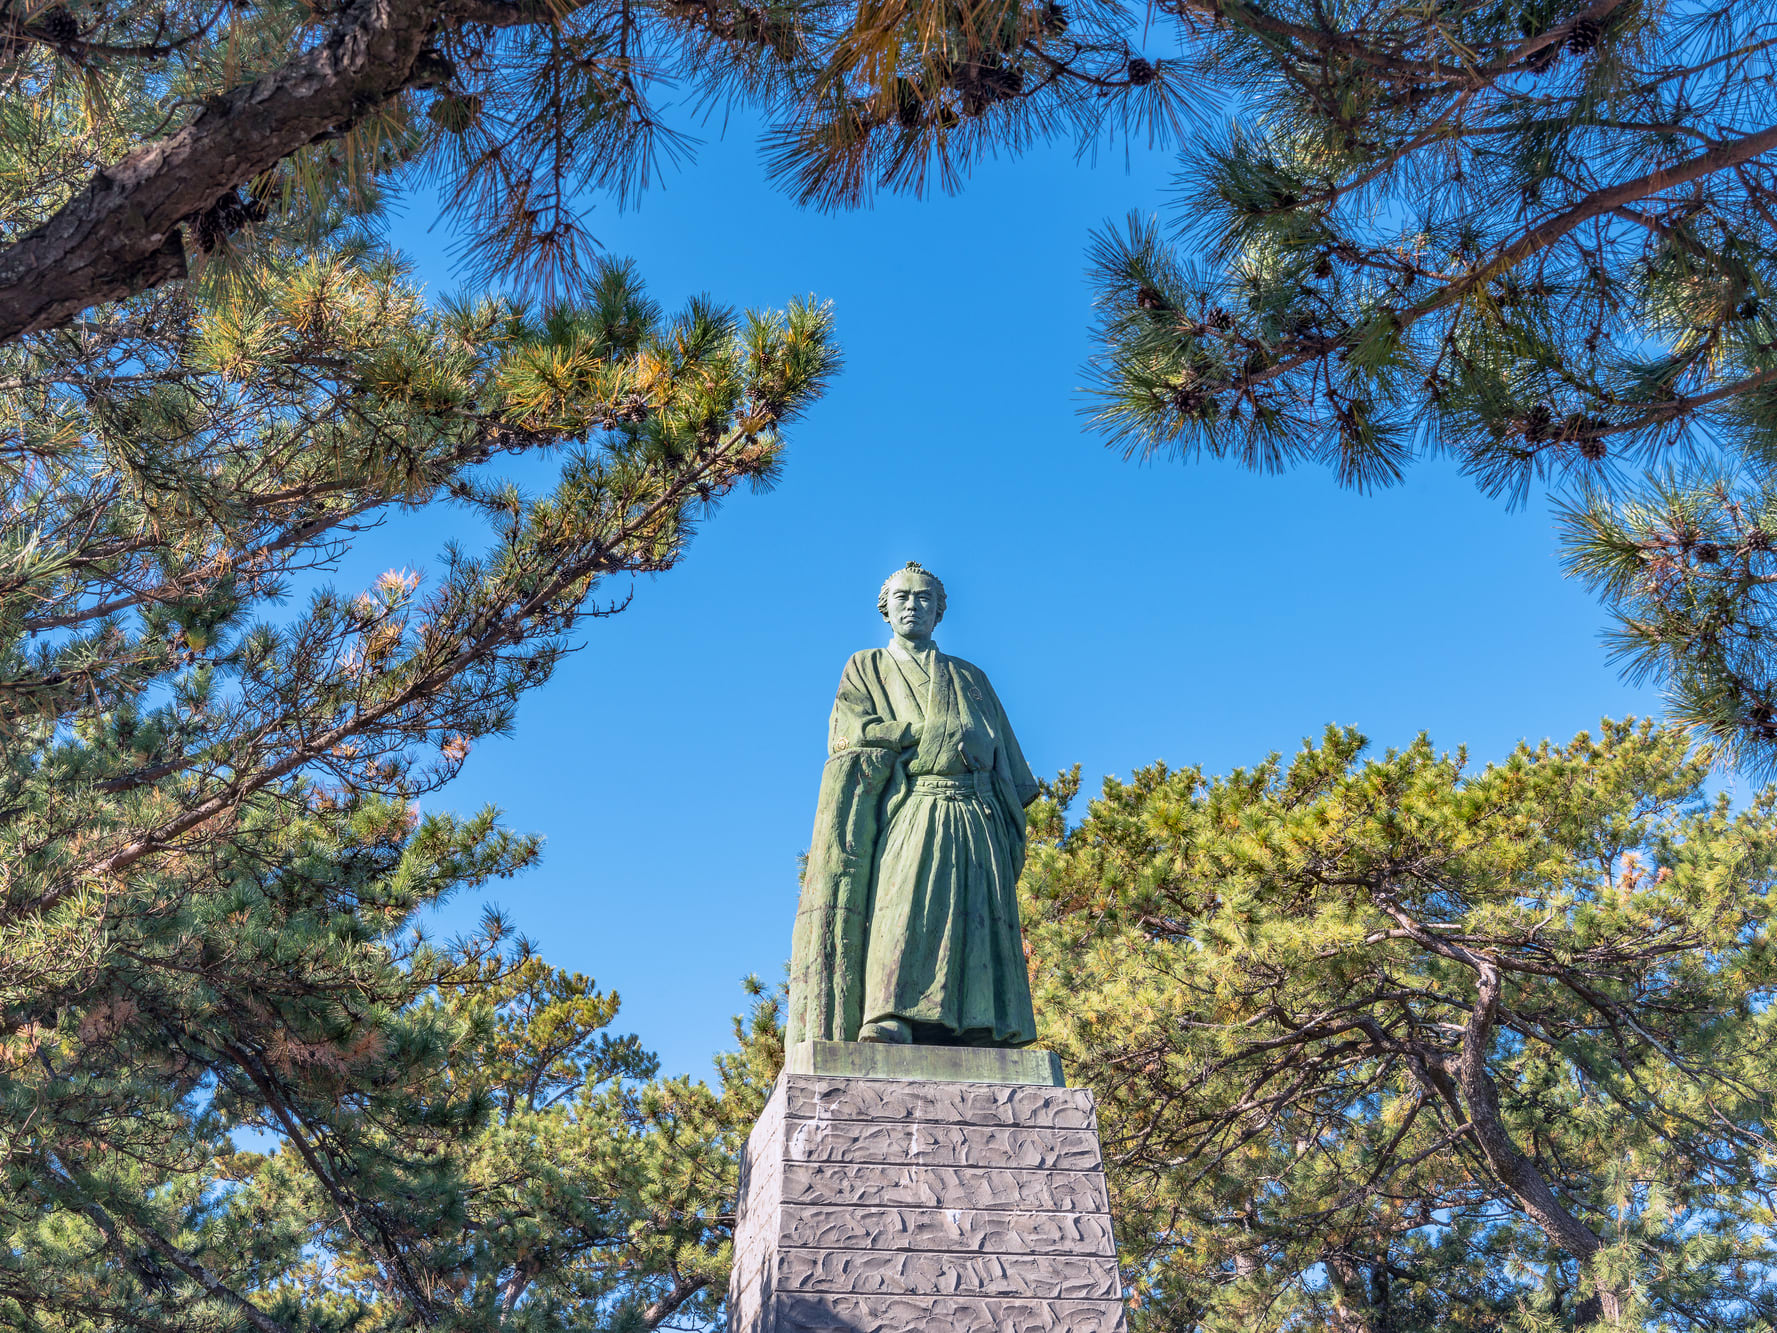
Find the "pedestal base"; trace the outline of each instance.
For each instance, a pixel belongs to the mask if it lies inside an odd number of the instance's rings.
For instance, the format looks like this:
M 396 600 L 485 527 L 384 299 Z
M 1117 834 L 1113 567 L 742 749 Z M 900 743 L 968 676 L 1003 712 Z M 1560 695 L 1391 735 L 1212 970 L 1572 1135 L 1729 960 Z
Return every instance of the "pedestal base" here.
M 1005 1048 L 845 1042 L 816 1040 L 797 1043 L 786 1049 L 785 1073 L 932 1082 L 967 1082 L 987 1084 L 1037 1084 L 1065 1087 L 1060 1059 L 1055 1053 L 1034 1048 Z
M 746 1146 L 728 1307 L 732 1333 L 1123 1333 L 1125 1322 L 1091 1093 L 1037 1082 L 986 1083 L 784 1073 Z

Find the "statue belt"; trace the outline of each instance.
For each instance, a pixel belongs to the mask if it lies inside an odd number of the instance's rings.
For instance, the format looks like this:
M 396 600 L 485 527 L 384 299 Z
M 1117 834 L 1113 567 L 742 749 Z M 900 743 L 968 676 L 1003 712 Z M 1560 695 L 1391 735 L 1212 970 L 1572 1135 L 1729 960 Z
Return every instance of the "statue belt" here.
M 976 772 L 958 775 L 927 775 L 917 776 L 913 779 L 912 790 L 917 794 L 957 798 L 979 797 L 990 801 L 994 794 L 993 774 L 989 772 Z

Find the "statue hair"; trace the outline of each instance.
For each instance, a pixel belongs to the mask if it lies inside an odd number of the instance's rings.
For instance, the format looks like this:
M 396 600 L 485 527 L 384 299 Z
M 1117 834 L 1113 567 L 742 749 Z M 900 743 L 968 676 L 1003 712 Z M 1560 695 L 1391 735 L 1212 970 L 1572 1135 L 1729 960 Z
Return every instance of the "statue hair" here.
M 910 561 L 901 569 L 896 571 L 886 579 L 880 590 L 877 604 L 879 612 L 886 622 L 888 618 L 888 599 L 890 586 L 896 577 L 910 572 L 917 573 L 930 582 L 936 593 L 936 622 L 941 622 L 945 613 L 947 602 L 946 592 L 942 580 L 915 561 Z

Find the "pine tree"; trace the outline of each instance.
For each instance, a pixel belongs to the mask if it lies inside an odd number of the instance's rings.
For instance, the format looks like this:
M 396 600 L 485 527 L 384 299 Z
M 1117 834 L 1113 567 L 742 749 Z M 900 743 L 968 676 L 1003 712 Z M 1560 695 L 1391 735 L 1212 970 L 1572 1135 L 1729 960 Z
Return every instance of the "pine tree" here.
M 125 1177 L 87 1160 L 70 1170 L 90 1195 L 103 1175 L 111 1205 L 44 1206 L 62 1182 L 26 1179 L 22 1199 L 3 1207 L 16 1252 L 0 1287 L 0 1317 L 10 1327 L 50 1330 L 131 1327 L 379 1330 L 420 1326 L 490 1331 L 596 1328 L 615 1333 L 703 1325 L 718 1312 L 726 1281 L 740 1150 L 782 1061 L 778 1000 L 760 991 L 748 1020 L 736 1022 L 737 1048 L 718 1060 L 720 1086 L 655 1077 L 656 1062 L 634 1038 L 611 1035 L 618 998 L 525 952 L 481 955 L 446 969 L 413 969 L 379 998 L 406 1011 L 379 1033 L 408 1045 L 407 1057 L 346 1060 L 324 1045 L 282 1055 L 327 1066 L 337 1093 L 358 1103 L 358 1114 L 335 1112 L 324 1144 L 307 1143 L 350 1179 L 356 1207 L 341 1209 L 336 1181 L 315 1171 L 298 1141 L 138 1160 Z M 364 1078 L 400 1078 L 402 1095 L 364 1101 Z M 239 1105 L 215 1107 L 212 1119 L 240 1126 L 256 1123 Z M 400 1273 L 391 1270 L 387 1245 L 400 1252 Z
M 1767 1329 L 1774 1301 L 1770 1199 L 1774 967 L 1769 899 L 1777 871 L 1777 790 L 1759 792 L 1742 812 L 1704 794 L 1708 765 L 1679 728 L 1609 723 L 1565 746 L 1528 746 L 1479 772 L 1424 740 L 1367 761 L 1361 736 L 1335 728 L 1294 757 L 1217 777 L 1156 765 L 1106 787 L 1077 826 L 1065 825 L 1078 770 L 1033 808 L 1033 850 L 1022 888 L 1042 1036 L 1096 1092 L 1136 1329 L 1415 1333 L 1606 1326 L 1719 1333 Z
M 1166 5 L 1179 19 L 1188 68 L 1231 97 L 1226 122 L 1185 145 L 1178 204 L 1168 221 L 1137 215 L 1097 236 L 1091 260 L 1102 313 L 1092 371 L 1093 422 L 1133 455 L 1227 458 L 1261 471 L 1317 462 L 1357 489 L 1397 483 L 1419 457 L 1448 456 L 1487 493 L 1516 503 L 1549 486 L 1559 492 L 1571 567 L 1605 596 L 1629 670 L 1669 684 L 1674 712 L 1757 768 L 1777 763 L 1777 664 L 1767 647 L 1777 626 L 1762 590 L 1774 571 L 1770 441 L 1777 424 L 1777 333 L 1771 289 L 1777 267 L 1777 132 L 1768 115 L 1773 66 L 1769 3 L 1525 3 L 1193 4 Z
M 563 973 L 532 957 L 517 965 L 491 959 L 438 993 L 431 1016 L 458 1038 L 433 1087 L 440 1094 L 480 1098 L 489 1109 L 468 1131 L 439 1125 L 396 1130 L 380 1139 L 384 1152 L 422 1158 L 450 1189 L 434 1191 L 443 1207 L 417 1211 L 404 1250 L 420 1285 L 434 1296 L 433 1321 L 443 1327 L 501 1331 L 595 1328 L 617 1333 L 708 1326 L 725 1294 L 740 1151 L 783 1059 L 778 999 L 755 984 L 753 1012 L 735 1024 L 736 1047 L 718 1060 L 719 1088 L 683 1077 L 662 1080 L 635 1038 L 610 1035 L 619 1002 L 583 976 Z M 412 1307 L 382 1280 L 375 1253 L 340 1218 L 309 1174 L 284 1151 L 269 1155 L 236 1154 L 230 1165 L 241 1182 L 226 1204 L 237 1234 L 274 1228 L 293 1239 L 258 1264 L 257 1280 L 271 1302 L 300 1300 L 304 1311 L 372 1328 L 412 1326 Z
M 480 815 L 418 813 L 484 736 L 501 733 L 594 619 L 621 611 L 637 576 L 672 569 L 696 528 L 737 486 L 769 486 L 792 423 L 839 365 L 826 306 L 740 313 L 701 297 L 669 316 L 625 262 L 583 254 L 540 303 L 502 295 L 429 301 L 379 240 L 390 189 L 445 151 L 473 150 L 459 182 L 496 178 L 514 217 L 542 217 L 525 175 L 597 84 L 659 75 L 626 26 L 557 24 L 552 6 L 497 16 L 522 36 L 420 3 L 51 6 L 0 2 L 0 324 L 0 708 L 0 1229 L 0 1325 L 39 1329 L 551 1328 L 554 1314 L 642 1329 L 713 1308 L 732 1182 L 733 1089 L 659 1082 L 639 1046 L 604 1038 L 616 1001 L 543 966 L 496 916 L 466 938 L 438 945 L 416 930 L 428 906 L 531 865 L 538 843 Z M 360 590 L 328 582 L 365 529 L 421 506 L 450 507 L 460 530 L 430 579 L 393 568 Z M 636 93 L 621 92 L 550 170 L 639 170 L 651 133 Z M 505 463 L 559 459 L 556 480 L 531 496 L 500 477 Z M 702 12 L 645 15 L 656 36 L 707 26 Z M 526 71 L 565 77 L 531 120 Z
M 443 947 L 413 934 L 424 908 L 531 864 L 538 848 L 486 812 L 469 819 L 418 813 L 418 800 L 450 780 L 480 737 L 503 732 L 592 620 L 622 610 L 634 576 L 672 569 L 702 517 L 739 485 L 768 485 L 781 459 L 783 427 L 815 400 L 837 365 L 828 309 L 809 303 L 744 315 L 701 298 L 669 317 L 626 264 L 604 258 L 563 299 L 537 306 L 504 297 L 428 303 L 393 256 L 368 239 L 382 200 L 336 195 L 318 218 L 266 213 L 251 243 L 191 280 L 89 308 L 77 320 L 0 345 L 0 930 L 0 1132 L 7 1186 L 0 1193 L 0 1323 L 15 1327 L 315 1330 L 349 1325 L 362 1305 L 391 1327 L 499 1322 L 452 1284 L 467 1271 L 477 1300 L 526 1261 L 514 1247 L 439 1265 L 442 1230 L 476 1214 L 474 1160 L 443 1145 L 481 1142 L 492 1120 L 516 1114 L 485 1070 L 467 997 L 538 986 L 543 1010 L 584 1026 L 604 1015 L 595 996 L 578 1008 L 513 945 L 504 921 Z M 397 568 L 355 593 L 324 581 L 360 532 L 388 515 L 425 505 L 454 507 L 462 531 L 430 582 Z M 604 1279 L 608 1295 L 671 1287 L 669 1257 L 708 1287 L 721 1227 L 686 1216 L 680 1250 Z M 543 1061 L 548 1080 L 576 1058 L 608 1086 L 636 1084 L 647 1063 L 628 1049 L 574 1049 Z M 533 497 L 498 476 L 504 461 L 557 456 L 560 478 Z M 678 1113 L 641 1101 L 624 1128 L 600 1102 L 594 1122 L 639 1141 Z M 609 1173 L 602 1208 L 638 1227 L 643 1185 Z M 15 213 L 57 184 L 51 174 L 0 179 Z M 276 1138 L 275 1166 L 248 1160 L 243 1130 Z M 280 1206 L 251 1211 L 274 1182 Z
M 954 187 L 974 157 L 1067 130 L 1091 140 L 1107 129 L 1168 135 L 1178 120 L 1183 90 L 1168 62 L 1145 60 L 1128 45 L 1131 14 L 1120 8 L 1002 0 L 980 9 L 928 3 L 906 9 L 864 8 L 827 0 L 359 0 L 324 6 L 304 0 L 66 0 L 6 0 L 0 7 L 0 179 L 21 182 L 0 212 L 0 340 L 62 324 L 96 302 L 138 295 L 246 249 L 265 219 L 320 218 L 342 201 L 357 208 L 381 186 L 432 185 L 477 277 L 547 297 L 563 295 L 594 266 L 600 250 L 583 217 L 590 193 L 632 197 L 663 165 L 687 157 L 692 141 L 666 114 L 668 90 L 697 109 L 739 99 L 766 113 L 778 170 L 804 198 L 855 203 L 877 183 L 920 188 L 933 176 Z

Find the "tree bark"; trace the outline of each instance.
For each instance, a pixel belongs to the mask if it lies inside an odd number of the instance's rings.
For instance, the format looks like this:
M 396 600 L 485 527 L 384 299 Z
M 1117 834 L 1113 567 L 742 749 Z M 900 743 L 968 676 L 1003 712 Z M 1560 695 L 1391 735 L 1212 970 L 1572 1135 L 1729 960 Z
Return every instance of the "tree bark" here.
M 1333 1298 L 1331 1317 L 1333 1333 L 1377 1333 L 1367 1289 L 1366 1275 L 1361 1267 L 1344 1254 L 1329 1254 L 1324 1260 Z
M 312 141 L 341 130 L 407 86 L 445 6 L 433 0 L 350 0 L 327 38 L 282 67 L 215 99 L 175 134 L 142 146 L 101 172 L 50 219 L 0 251 L 0 342 L 59 325 L 97 302 L 126 298 L 187 274 L 180 223 Z
M 1496 1020 L 1502 985 L 1501 972 L 1495 964 L 1471 952 L 1469 960 L 1478 972 L 1477 996 L 1465 1028 L 1454 1073 L 1466 1107 L 1474 1139 L 1492 1169 L 1529 1216 L 1555 1244 L 1576 1258 L 1582 1269 L 1590 1270 L 1603 1243 L 1598 1236 L 1566 1208 L 1532 1162 L 1517 1150 L 1501 1118 L 1497 1088 L 1486 1070 L 1486 1053 Z M 1621 1320 L 1622 1295 L 1600 1285 L 1596 1294 L 1577 1307 L 1575 1328 L 1583 1328 L 1602 1319 L 1614 1324 Z

